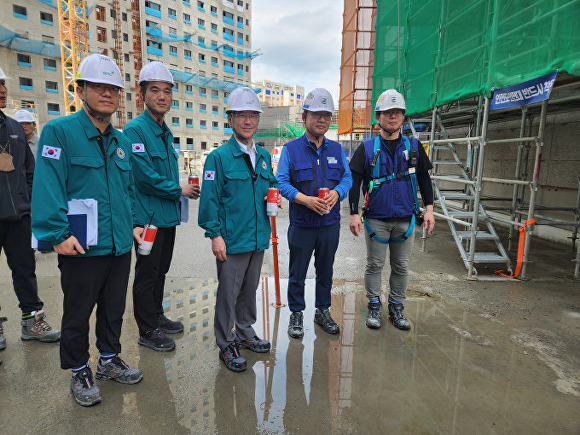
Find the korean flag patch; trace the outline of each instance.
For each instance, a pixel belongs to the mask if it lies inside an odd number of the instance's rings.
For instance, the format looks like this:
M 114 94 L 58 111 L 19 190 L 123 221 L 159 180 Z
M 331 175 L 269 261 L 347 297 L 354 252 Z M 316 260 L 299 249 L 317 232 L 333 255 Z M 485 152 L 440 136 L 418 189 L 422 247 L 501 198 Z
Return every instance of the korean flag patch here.
M 215 171 L 205 171 L 204 174 L 204 181 L 211 181 L 215 180 Z
M 61 152 L 61 148 L 51 146 L 47 145 L 44 145 L 43 148 L 41 156 L 44 157 L 59 160 Z
M 135 153 L 144 153 L 145 151 L 144 145 L 141 143 L 133 143 L 132 146 L 132 152 Z

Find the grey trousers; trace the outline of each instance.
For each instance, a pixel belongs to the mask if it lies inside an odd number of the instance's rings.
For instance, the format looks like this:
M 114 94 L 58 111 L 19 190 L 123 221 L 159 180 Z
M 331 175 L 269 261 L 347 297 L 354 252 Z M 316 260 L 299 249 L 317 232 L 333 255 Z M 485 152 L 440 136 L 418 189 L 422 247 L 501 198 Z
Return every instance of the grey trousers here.
M 381 291 L 382 270 L 386 259 L 387 247 L 390 252 L 389 260 L 391 270 L 389 280 L 389 299 L 399 302 L 405 301 L 408 282 L 408 264 L 412 249 L 415 231 L 408 239 L 401 242 L 391 242 L 387 244 L 383 244 L 370 238 L 365 230 L 365 236 L 367 251 L 367 261 L 365 273 L 365 285 L 367 298 L 380 297 Z M 374 219 L 368 219 L 368 223 L 376 234 L 383 239 L 402 239 L 409 226 L 409 219 L 395 220 L 386 222 Z
M 217 265 L 218 287 L 216 302 L 214 322 L 214 330 L 218 347 L 222 350 L 234 341 L 236 333 L 241 339 L 250 339 L 256 335 L 252 325 L 256 322 L 257 315 L 256 304 L 256 291 L 259 283 L 260 273 L 264 255 L 264 251 L 253 251 L 248 253 L 234 254 L 227 254 L 227 261 L 216 260 Z

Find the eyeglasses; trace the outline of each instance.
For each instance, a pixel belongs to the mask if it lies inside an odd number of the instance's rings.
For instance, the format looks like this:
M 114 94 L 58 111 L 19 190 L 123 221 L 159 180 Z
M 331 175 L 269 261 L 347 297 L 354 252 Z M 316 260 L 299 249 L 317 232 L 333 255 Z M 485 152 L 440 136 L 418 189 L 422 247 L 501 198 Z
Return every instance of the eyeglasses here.
M 385 116 L 386 117 L 390 117 L 392 116 L 397 117 L 405 115 L 403 114 L 405 113 L 401 110 L 395 109 L 390 109 L 392 110 L 384 111 L 380 112 L 380 114 Z
M 90 87 L 96 92 L 102 95 L 103 94 L 108 91 L 111 95 L 115 95 L 115 96 L 119 95 L 120 89 L 119 87 L 95 83 L 87 83 L 89 87 Z
M 259 119 L 260 115 L 255 113 L 248 114 L 244 113 L 238 113 L 234 112 L 233 115 L 234 117 L 245 120 L 257 121 Z
M 312 116 L 317 120 L 330 121 L 332 117 L 332 115 L 331 113 L 321 112 L 311 112 Z

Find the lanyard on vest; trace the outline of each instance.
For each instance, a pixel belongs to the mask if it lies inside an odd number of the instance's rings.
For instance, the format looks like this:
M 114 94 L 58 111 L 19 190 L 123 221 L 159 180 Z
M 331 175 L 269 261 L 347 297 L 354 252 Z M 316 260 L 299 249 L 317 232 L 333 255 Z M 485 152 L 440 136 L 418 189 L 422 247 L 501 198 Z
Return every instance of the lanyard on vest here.
M 380 177 L 380 166 L 379 162 L 380 154 L 380 138 L 378 135 L 374 140 L 372 167 L 372 177 L 369 183 L 368 189 L 365 195 L 365 201 L 362 210 L 361 219 L 371 239 L 383 244 L 401 242 L 407 239 L 413 232 L 415 224 L 415 216 L 420 214 L 418 203 L 417 190 L 416 171 L 415 167 L 411 167 L 406 171 L 392 174 L 384 177 Z M 409 226 L 403 238 L 399 239 L 390 239 L 386 240 L 379 237 L 372 229 L 368 221 L 364 219 L 364 214 L 371 198 L 376 194 L 382 183 L 407 176 L 407 174 L 410 178 L 414 197 L 414 209 Z M 408 156 L 410 152 L 410 141 L 406 136 L 402 136 Z

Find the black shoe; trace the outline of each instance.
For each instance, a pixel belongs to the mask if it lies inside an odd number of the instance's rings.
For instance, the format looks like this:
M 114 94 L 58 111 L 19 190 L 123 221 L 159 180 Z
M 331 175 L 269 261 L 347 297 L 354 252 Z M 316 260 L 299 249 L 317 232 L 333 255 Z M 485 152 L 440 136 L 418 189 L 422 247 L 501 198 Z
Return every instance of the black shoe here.
M 127 384 L 135 384 L 141 381 L 143 377 L 142 373 L 139 369 L 130 367 L 118 356 L 113 357 L 103 361 L 102 357 L 99 358 L 96 372 L 96 378 L 102 380 L 109 379 L 113 379 L 120 383 Z
M 251 339 L 244 340 L 236 335 L 235 339 L 235 343 L 236 343 L 238 347 L 245 348 L 257 353 L 266 353 L 270 351 L 271 345 L 269 341 L 260 339 L 258 336 L 255 336 Z
M 368 314 L 365 323 L 368 328 L 373 329 L 379 329 L 381 326 L 381 321 L 380 316 L 382 308 L 381 302 L 372 303 L 370 301 L 368 304 Z
M 87 367 L 79 371 L 72 373 L 71 380 L 71 390 L 77 403 L 86 407 L 94 405 L 101 402 L 102 400 L 98 386 L 94 382 L 91 369 Z
M 288 334 L 293 338 L 302 338 L 304 334 L 303 321 L 303 315 L 302 310 L 298 312 L 292 312 L 289 320 L 288 331 L 287 329 Z
M 227 368 L 232 371 L 236 372 L 240 372 L 246 370 L 247 366 L 247 362 L 239 352 L 238 348 L 236 343 L 230 343 L 227 347 L 219 352 L 219 357 L 224 363 Z
M 404 317 L 403 312 L 404 307 L 402 303 L 394 304 L 396 303 L 389 303 L 388 306 L 389 318 L 392 322 L 395 327 L 401 330 L 409 330 L 411 327 L 410 322 Z
M 324 331 L 330 334 L 337 334 L 340 332 L 340 328 L 332 318 L 330 314 L 330 310 L 327 308 L 322 310 L 316 309 L 314 320 L 314 322 L 318 324 L 322 327 Z
M 183 332 L 184 328 L 184 324 L 178 321 L 173 321 L 169 319 L 162 313 L 157 319 L 159 329 L 163 332 L 167 334 L 175 334 Z
M 138 341 L 138 344 L 148 347 L 156 351 L 161 351 L 161 352 L 173 350 L 175 347 L 175 341 L 164 334 L 157 328 L 149 332 L 144 334 L 140 334 Z

